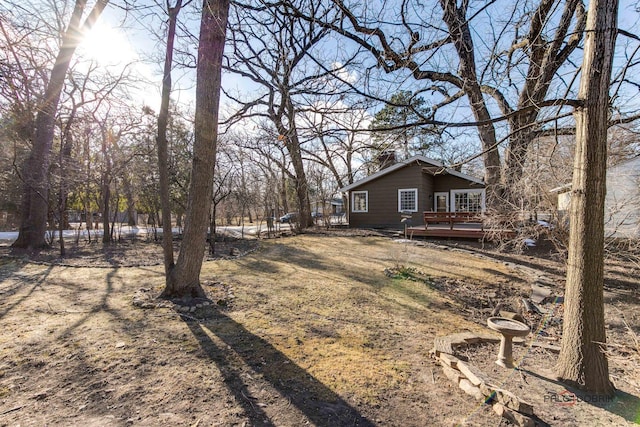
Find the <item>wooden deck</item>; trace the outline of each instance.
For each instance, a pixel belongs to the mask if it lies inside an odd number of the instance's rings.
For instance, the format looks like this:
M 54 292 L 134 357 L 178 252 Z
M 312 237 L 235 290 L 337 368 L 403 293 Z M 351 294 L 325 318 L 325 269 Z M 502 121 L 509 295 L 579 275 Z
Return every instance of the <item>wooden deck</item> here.
M 498 236 L 505 238 L 513 238 L 516 233 L 512 230 L 504 230 L 484 229 L 478 224 L 458 224 L 452 228 L 445 224 L 441 225 L 430 224 L 428 229 L 423 226 L 407 227 L 407 236 L 422 237 L 453 238 L 478 239 L 492 239 Z
M 481 215 L 475 213 L 455 212 L 424 212 L 424 216 L 425 226 L 407 227 L 406 232 L 407 236 L 426 237 L 451 238 L 482 239 L 511 238 L 515 236 L 515 232 L 512 230 L 485 229 Z

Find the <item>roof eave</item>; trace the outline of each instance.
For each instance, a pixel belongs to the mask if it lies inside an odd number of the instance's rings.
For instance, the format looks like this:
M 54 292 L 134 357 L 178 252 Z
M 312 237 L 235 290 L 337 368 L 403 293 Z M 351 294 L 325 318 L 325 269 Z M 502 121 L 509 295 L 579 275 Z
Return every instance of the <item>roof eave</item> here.
M 466 180 L 484 186 L 484 181 L 446 167 L 441 162 L 420 155 L 416 155 L 404 161 L 395 164 L 379 171 L 362 179 L 341 188 L 337 190 L 344 193 L 383 176 L 410 164 L 417 160 L 437 167 L 443 168 L 444 171 L 449 174 Z

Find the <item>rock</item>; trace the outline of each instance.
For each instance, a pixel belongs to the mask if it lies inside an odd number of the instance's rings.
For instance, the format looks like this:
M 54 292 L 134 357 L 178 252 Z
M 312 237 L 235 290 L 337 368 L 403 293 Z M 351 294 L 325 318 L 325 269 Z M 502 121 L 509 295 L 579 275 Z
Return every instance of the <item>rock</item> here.
M 528 312 L 529 313 L 540 313 L 540 312 L 537 308 L 537 306 L 533 302 L 528 299 L 524 298 L 521 298 L 522 306 L 524 307 L 524 311 Z
M 466 393 L 472 396 L 477 400 L 483 400 L 484 398 L 483 394 L 482 393 L 478 387 L 474 385 L 468 380 L 463 378 L 464 379 L 461 379 L 459 383 L 459 387 Z
M 188 312 L 191 312 L 192 313 L 196 311 L 197 307 L 195 306 L 192 306 L 188 307 Z
M 440 353 L 439 358 L 440 361 L 450 367 L 454 369 L 458 369 L 458 364 L 462 362 L 456 357 L 450 354 L 446 353 Z
M 115 348 L 124 348 L 126 345 L 126 343 L 124 342 L 119 342 L 115 344 Z
M 443 353 L 450 353 L 448 354 L 454 353 L 454 352 L 451 341 L 448 337 L 444 336 L 445 337 L 436 337 L 434 340 L 434 347 L 435 351 Z
M 467 379 L 469 381 L 475 386 L 479 386 L 484 383 L 488 381 L 488 380 L 485 376 L 479 369 L 472 365 L 459 361 L 457 364 L 457 368 Z
M 462 379 L 464 379 L 464 378 L 460 373 L 459 371 L 448 366 L 442 362 L 440 362 L 441 365 L 446 376 L 457 385 L 459 384 Z
M 501 404 L 508 408 L 521 413 L 533 415 L 533 405 L 520 399 L 515 395 L 507 390 L 495 387 L 488 384 L 481 384 L 480 389 L 483 395 L 497 403 Z
M 551 288 L 546 286 L 538 281 L 531 285 L 532 292 L 531 295 L 531 300 L 535 303 L 542 304 L 546 299 L 551 299 L 553 292 Z
M 156 304 L 148 300 L 145 300 L 138 297 L 134 297 L 133 300 L 132 304 L 136 307 L 142 308 L 144 309 L 155 308 Z
M 453 354 L 457 348 L 462 347 L 483 342 L 500 342 L 500 338 L 487 334 L 476 334 L 469 332 L 463 332 L 434 338 L 434 350 L 439 352 Z
M 526 319 L 521 315 L 520 314 L 508 311 L 502 311 L 502 309 L 499 313 L 500 317 L 506 318 L 518 321 L 527 324 Z
M 506 419 L 519 426 L 524 427 L 535 427 L 535 421 L 531 418 L 525 415 L 512 410 L 499 403 L 495 403 L 493 406 L 493 410 L 500 416 Z

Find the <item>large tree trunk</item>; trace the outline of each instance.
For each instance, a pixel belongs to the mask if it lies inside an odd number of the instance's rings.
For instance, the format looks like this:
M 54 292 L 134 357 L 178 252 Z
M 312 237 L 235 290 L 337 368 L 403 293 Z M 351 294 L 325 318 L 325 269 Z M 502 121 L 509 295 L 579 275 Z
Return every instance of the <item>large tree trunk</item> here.
M 288 198 L 287 191 L 287 176 L 286 171 L 284 165 L 284 158 L 283 160 L 283 165 L 280 171 L 281 172 L 279 189 L 281 204 L 283 211 L 285 211 L 281 213 L 285 213 L 289 212 Z
M 183 241 L 176 265 L 172 271 L 162 294 L 163 297 L 204 297 L 204 292 L 198 281 L 203 260 L 211 201 L 216 151 L 221 81 L 221 70 L 230 0 L 203 0 L 203 4 L 198 53 L 196 93 L 195 134 L 193 164 Z
M 476 121 L 484 124 L 478 125 L 478 132 L 482 146 L 485 171 L 485 181 L 487 188 L 487 205 L 491 207 L 500 207 L 499 186 L 501 182 L 501 161 L 494 127 L 491 123 L 491 117 L 483 97 L 482 91 L 477 76 L 473 40 L 466 14 L 466 4 L 458 8 L 456 0 L 441 0 L 440 3 L 444 13 L 443 18 L 448 28 L 459 59 L 459 72 L 463 82 L 462 90 L 464 90 L 469 100 L 470 107 Z
M 168 151 L 167 132 L 171 86 L 171 73 L 177 17 L 182 4 L 182 0 L 177 0 L 175 7 L 169 7 L 169 24 L 166 49 L 164 69 L 162 91 L 161 107 L 158 117 L 158 134 L 157 141 L 159 174 L 160 196 L 162 215 L 162 222 L 163 234 L 162 241 L 166 281 L 168 284 L 171 272 L 174 267 L 173 240 L 171 218 L 171 207 L 169 187 L 169 170 Z
M 299 138 L 295 124 L 295 108 L 291 99 L 288 95 L 283 94 L 283 106 L 280 110 L 286 112 L 287 116 L 288 127 L 283 124 L 281 116 L 274 116 L 272 118 L 278 130 L 283 137 L 283 141 L 291 159 L 292 165 L 294 169 L 295 177 L 294 181 L 295 185 L 296 196 L 299 212 L 299 226 L 302 230 L 308 228 L 312 223 L 309 194 L 309 187 L 304 168 Z
M 136 211 L 134 194 L 131 181 L 131 178 L 127 172 L 123 172 L 122 181 L 123 186 L 127 205 L 126 204 L 127 220 L 127 225 L 132 227 L 137 226 L 137 216 Z
M 295 174 L 295 186 L 296 194 L 299 210 L 299 225 L 301 229 L 305 229 L 312 225 L 311 210 L 310 205 L 308 180 L 307 180 L 301 153 L 299 140 L 295 131 L 294 131 L 291 137 L 291 141 L 287 140 L 287 145 L 291 158 Z
M 607 124 L 609 105 L 609 91 L 617 21 L 618 0 L 592 0 L 589 6 L 587 29 L 579 97 L 584 105 L 575 112 L 576 126 L 576 146 L 570 219 L 570 236 L 568 266 L 565 295 L 565 309 L 562 344 L 556 373 L 562 381 L 588 391 L 612 395 L 614 388 L 609 379 L 607 358 L 603 346 L 606 341 L 603 295 L 604 269 L 604 206 L 606 186 Z
M 102 243 L 111 243 L 110 220 L 109 213 L 110 215 L 112 168 L 109 148 L 112 146 L 113 142 L 112 132 L 103 128 L 102 133 L 102 150 L 104 167 L 101 178 L 102 206 L 102 214 L 103 230 Z
M 59 157 L 60 177 L 58 201 L 59 230 L 60 256 L 64 257 L 66 254 L 63 232 L 65 228 L 69 226 L 68 220 L 68 216 L 66 211 L 67 207 L 70 170 L 72 166 L 71 155 L 73 143 L 73 139 L 71 131 L 71 126 L 75 117 L 75 108 L 73 109 L 64 127 L 62 138 L 62 145 L 60 149 Z
M 19 230 L 19 236 L 12 246 L 21 249 L 36 250 L 46 246 L 45 235 L 47 224 L 49 189 L 48 170 L 49 172 L 51 149 L 54 136 L 55 121 L 62 90 L 71 59 L 81 39 L 82 31 L 88 31 L 108 3 L 108 0 L 100 0 L 95 4 L 83 25 L 81 20 L 87 1 L 83 0 L 77 0 L 67 29 L 62 38 L 62 43 L 54 64 L 36 119 L 36 130 L 31 152 L 23 168 L 24 189 L 21 210 L 21 224 Z

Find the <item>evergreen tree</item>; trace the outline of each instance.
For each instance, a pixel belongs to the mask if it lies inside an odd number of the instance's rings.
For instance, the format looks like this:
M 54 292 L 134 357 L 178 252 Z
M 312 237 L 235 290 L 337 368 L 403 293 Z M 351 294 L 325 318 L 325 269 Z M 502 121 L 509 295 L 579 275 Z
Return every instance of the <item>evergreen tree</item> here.
M 423 97 L 415 96 L 411 91 L 400 91 L 392 96 L 385 107 L 376 113 L 370 127 L 373 132 L 373 140 L 374 144 L 372 148 L 374 160 L 384 153 L 391 151 L 396 152 L 404 158 L 417 154 L 426 154 L 437 142 L 439 135 L 437 129 L 432 126 L 418 125 L 430 112 Z

